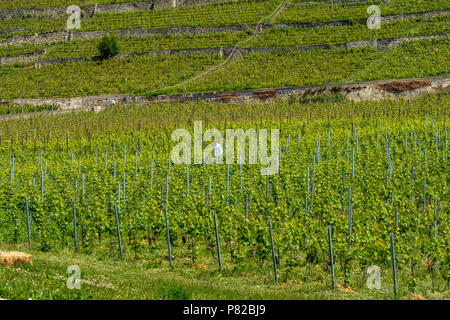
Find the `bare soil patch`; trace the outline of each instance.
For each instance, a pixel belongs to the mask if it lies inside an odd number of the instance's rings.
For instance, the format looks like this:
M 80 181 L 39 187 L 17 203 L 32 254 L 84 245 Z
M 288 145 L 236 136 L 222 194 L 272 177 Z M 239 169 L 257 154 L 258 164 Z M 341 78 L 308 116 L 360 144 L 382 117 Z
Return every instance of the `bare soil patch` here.
M 398 92 L 411 91 L 417 89 L 426 87 L 431 85 L 431 81 L 429 80 L 411 80 L 409 81 L 393 81 L 381 83 L 374 85 L 374 88 L 390 92 Z

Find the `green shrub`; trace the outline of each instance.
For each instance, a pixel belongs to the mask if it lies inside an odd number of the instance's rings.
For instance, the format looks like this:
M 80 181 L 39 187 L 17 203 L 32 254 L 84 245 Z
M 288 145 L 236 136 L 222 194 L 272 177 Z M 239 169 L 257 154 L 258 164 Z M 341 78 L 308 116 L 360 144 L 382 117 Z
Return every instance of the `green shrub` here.
M 99 56 L 102 60 L 111 58 L 119 53 L 119 48 L 118 37 L 113 33 L 111 34 L 105 34 L 100 41 L 97 47 L 99 51 Z

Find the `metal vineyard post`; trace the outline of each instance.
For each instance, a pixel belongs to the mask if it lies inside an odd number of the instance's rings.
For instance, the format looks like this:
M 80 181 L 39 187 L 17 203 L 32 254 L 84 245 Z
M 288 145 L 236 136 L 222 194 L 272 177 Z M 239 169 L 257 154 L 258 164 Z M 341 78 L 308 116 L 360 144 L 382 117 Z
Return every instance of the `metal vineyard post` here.
M 75 251 L 77 251 L 77 233 L 76 216 L 75 203 L 75 199 L 72 199 L 72 205 L 73 219 L 73 223 L 74 239 L 74 243 Z
M 333 291 L 335 288 L 335 281 L 334 266 L 333 253 L 332 244 L 331 227 L 332 226 L 328 225 L 328 233 L 329 251 L 330 259 L 331 271 L 332 281 L 332 285 Z
M 116 226 L 117 234 L 118 238 L 119 250 L 121 258 L 123 257 L 123 253 L 121 239 L 120 228 L 119 224 L 119 220 L 117 208 L 116 202 L 114 202 L 114 211 Z
M 31 237 L 30 222 L 28 206 L 28 202 L 27 195 L 25 195 L 25 204 L 26 214 L 27 232 L 28 238 L 29 250 L 31 250 Z
M 436 238 L 437 234 L 437 199 L 435 196 L 434 201 L 434 238 Z
M 307 191 L 309 194 L 310 189 L 309 176 L 309 165 L 307 168 Z
M 275 254 L 273 238 L 272 233 L 271 221 L 269 218 L 268 220 L 269 234 L 270 238 L 272 255 L 273 263 L 273 267 L 274 275 L 276 283 L 278 283 L 277 268 L 277 262 Z
M 171 268 L 172 266 L 172 260 L 171 251 L 170 234 L 168 221 L 167 212 L 167 207 L 165 204 L 164 208 L 164 212 L 166 231 L 166 239 L 168 250 L 169 264 Z
M 321 163 L 320 162 L 320 133 L 319 135 L 317 145 L 317 164 Z
M 151 178 L 150 180 L 151 184 L 151 188 L 153 185 L 153 172 L 154 162 L 152 159 L 151 164 L 151 168 L 150 172 Z
M 346 152 L 347 162 L 349 161 L 348 146 L 349 142 L 349 136 L 347 132 L 346 148 Z
M 44 198 L 44 181 L 43 172 L 41 168 L 41 198 L 42 202 Z
M 355 162 L 354 153 L 355 151 L 353 147 L 352 149 L 352 179 L 356 178 L 355 177 Z
M 349 187 L 348 190 L 348 215 L 349 233 L 349 250 L 351 247 L 351 242 L 352 224 L 352 208 L 351 191 L 351 187 Z
M 226 179 L 226 201 L 228 204 L 229 200 L 229 166 L 227 163 Z
M 213 215 L 215 230 L 216 243 L 217 253 L 218 260 L 220 269 L 222 269 L 222 264 L 220 250 L 219 234 L 218 233 L 217 221 L 215 212 L 214 211 Z
M 392 265 L 393 274 L 394 290 L 394 294 L 396 298 L 397 296 L 397 280 L 396 271 L 395 252 L 394 246 L 393 235 L 391 231 L 390 236 L 391 255 Z
M 11 187 L 13 183 L 14 171 L 14 166 L 15 158 L 13 154 L 12 159 L 11 169 L 10 176 L 10 181 Z

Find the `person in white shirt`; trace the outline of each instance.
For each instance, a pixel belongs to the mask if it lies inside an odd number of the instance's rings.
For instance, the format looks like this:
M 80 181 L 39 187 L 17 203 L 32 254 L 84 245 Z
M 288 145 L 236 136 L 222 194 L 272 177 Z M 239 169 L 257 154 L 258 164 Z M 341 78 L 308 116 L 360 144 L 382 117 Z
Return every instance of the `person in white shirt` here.
M 218 164 L 223 152 L 222 147 L 217 139 L 215 139 L 214 142 L 213 148 L 215 160 L 216 160 L 216 164 Z

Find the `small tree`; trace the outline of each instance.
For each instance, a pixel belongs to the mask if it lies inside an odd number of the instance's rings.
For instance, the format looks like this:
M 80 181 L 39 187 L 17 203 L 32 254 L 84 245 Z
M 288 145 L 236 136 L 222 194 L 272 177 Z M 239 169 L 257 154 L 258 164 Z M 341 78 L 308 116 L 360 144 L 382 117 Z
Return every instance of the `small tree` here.
M 114 33 L 110 34 L 105 34 L 97 46 L 98 49 L 100 54 L 100 59 L 108 59 L 118 54 L 119 53 L 119 49 L 118 38 Z

